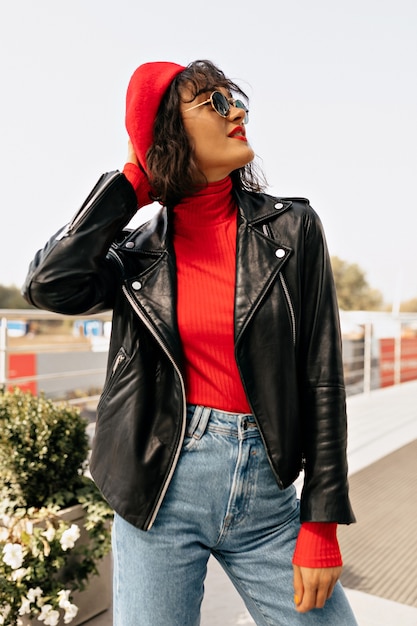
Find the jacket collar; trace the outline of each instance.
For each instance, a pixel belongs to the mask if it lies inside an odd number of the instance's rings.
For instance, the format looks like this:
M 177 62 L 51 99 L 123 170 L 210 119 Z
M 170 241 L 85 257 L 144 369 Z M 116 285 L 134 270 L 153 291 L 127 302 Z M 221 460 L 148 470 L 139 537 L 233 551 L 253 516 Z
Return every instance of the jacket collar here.
M 283 198 L 279 198 L 266 194 L 253 193 L 241 190 L 233 190 L 239 210 L 239 216 L 245 222 L 252 225 L 262 224 L 273 220 L 286 211 L 291 207 L 293 201 Z M 129 233 L 128 237 L 122 242 L 121 247 L 132 251 L 133 252 L 152 253 L 156 254 L 161 253 L 169 246 L 167 239 L 170 228 L 169 212 L 166 207 L 162 207 L 152 219 L 151 221 L 141 226 Z
M 277 217 L 289 209 L 292 204 L 291 200 L 279 198 L 266 194 L 253 193 L 236 189 L 234 192 L 241 216 L 247 222 L 254 225 L 269 221 Z
M 236 192 L 236 198 L 239 209 L 236 272 L 235 313 L 235 340 L 238 341 L 247 323 L 292 252 L 290 248 L 263 230 L 262 225 L 273 221 L 290 207 L 293 202 L 262 194 L 254 194 L 246 192 Z M 142 317 L 147 319 L 152 323 L 165 344 L 171 346 L 171 353 L 178 357 L 180 349 L 175 329 L 175 313 L 172 304 L 175 298 L 175 266 L 167 208 L 162 208 L 151 222 L 135 230 L 119 245 L 129 257 L 133 252 L 135 273 L 126 275 L 126 286 L 137 307 L 142 310 Z

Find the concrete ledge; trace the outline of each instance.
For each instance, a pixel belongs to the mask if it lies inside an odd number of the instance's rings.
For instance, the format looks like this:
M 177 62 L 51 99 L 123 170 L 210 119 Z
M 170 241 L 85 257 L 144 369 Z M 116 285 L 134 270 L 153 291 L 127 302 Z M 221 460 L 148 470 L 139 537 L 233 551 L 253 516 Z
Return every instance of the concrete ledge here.
M 357 590 L 345 589 L 345 591 L 358 622 L 359 626 L 417 626 L 417 608 L 412 607 L 385 599 L 376 597 Z
M 399 385 L 376 390 L 369 393 L 352 396 L 347 399 L 348 423 L 348 451 L 349 471 L 352 475 L 417 438 L 417 380 Z

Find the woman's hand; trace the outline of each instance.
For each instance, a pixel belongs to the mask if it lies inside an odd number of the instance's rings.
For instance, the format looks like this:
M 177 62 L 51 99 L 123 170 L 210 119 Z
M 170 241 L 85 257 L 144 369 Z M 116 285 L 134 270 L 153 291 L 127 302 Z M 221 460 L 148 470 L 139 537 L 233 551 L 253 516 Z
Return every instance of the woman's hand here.
M 129 163 L 133 163 L 133 164 L 138 166 L 139 162 L 132 144 L 131 140 L 129 138 L 128 143 L 128 150 L 126 162 Z
M 294 600 L 297 612 L 304 613 L 314 608 L 323 608 L 323 607 L 332 594 L 334 587 L 340 576 L 342 571 L 342 567 L 314 568 L 309 568 L 293 565 L 294 575 Z

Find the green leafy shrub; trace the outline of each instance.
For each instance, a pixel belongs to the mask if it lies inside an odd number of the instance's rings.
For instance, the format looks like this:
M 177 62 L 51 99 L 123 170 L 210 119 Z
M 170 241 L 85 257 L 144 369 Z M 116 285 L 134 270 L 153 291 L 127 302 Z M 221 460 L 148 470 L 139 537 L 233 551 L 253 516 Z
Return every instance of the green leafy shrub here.
M 72 622 L 78 610 L 72 600 L 72 591 L 84 589 L 91 575 L 97 573 L 97 563 L 110 551 L 110 528 L 112 513 L 93 482 L 86 474 L 89 447 L 85 421 L 77 409 L 65 403 L 56 404 L 42 395 L 38 396 L 16 389 L 12 391 L 0 390 L 0 624 L 11 626 L 22 624 L 22 619 L 37 619 L 51 625 Z M 86 510 L 83 528 L 62 518 L 61 509 L 78 503 Z
M 2 496 L 10 495 L 13 502 L 29 507 L 40 507 L 56 502 L 62 506 L 71 503 L 71 499 L 81 485 L 88 452 L 88 438 L 86 434 L 86 423 L 76 408 L 64 403 L 56 404 L 43 396 L 36 396 L 18 389 L 0 392 L 0 476 Z

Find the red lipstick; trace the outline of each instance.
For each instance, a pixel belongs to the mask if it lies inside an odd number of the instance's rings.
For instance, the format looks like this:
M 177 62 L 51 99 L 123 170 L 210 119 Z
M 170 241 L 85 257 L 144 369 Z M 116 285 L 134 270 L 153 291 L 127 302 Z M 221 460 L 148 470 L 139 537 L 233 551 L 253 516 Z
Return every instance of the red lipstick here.
M 244 127 L 239 125 L 234 128 L 228 135 L 228 137 L 238 139 L 242 141 L 247 142 L 245 131 Z

